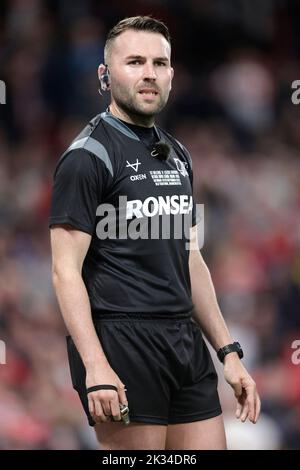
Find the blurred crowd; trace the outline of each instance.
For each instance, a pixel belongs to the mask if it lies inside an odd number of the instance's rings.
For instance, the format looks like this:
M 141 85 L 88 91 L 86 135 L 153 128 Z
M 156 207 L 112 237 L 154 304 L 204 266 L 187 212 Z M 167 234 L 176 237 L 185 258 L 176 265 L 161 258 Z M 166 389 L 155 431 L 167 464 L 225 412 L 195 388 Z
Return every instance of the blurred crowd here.
M 169 103 L 157 122 L 177 137 L 190 151 L 193 159 L 195 200 L 205 205 L 205 237 L 202 252 L 211 272 L 219 303 L 234 338 L 240 341 L 245 351 L 244 362 L 257 382 L 263 405 L 262 417 L 257 425 L 240 424 L 234 417 L 234 396 L 221 375 L 221 366 L 215 363 L 220 375 L 219 384 L 230 448 L 296 449 L 300 447 L 300 367 L 292 359 L 292 343 L 300 337 L 300 107 L 291 103 L 292 82 L 300 78 L 300 36 L 299 32 L 300 6 L 298 1 L 254 0 L 188 0 L 184 2 L 153 0 L 119 1 L 1 0 L 0 5 L 0 77 L 7 85 L 7 103 L 0 106 L 0 338 L 6 345 L 6 365 L 0 363 L 0 449 L 80 449 L 97 448 L 93 432 L 88 426 L 76 393 L 72 390 L 65 348 L 65 330 L 52 288 L 48 222 L 53 170 L 60 155 L 89 119 L 106 108 L 110 97 L 98 95 L 97 66 L 103 61 L 103 45 L 107 31 L 123 17 L 150 13 L 168 23 L 173 41 L 172 55 L 175 77 Z

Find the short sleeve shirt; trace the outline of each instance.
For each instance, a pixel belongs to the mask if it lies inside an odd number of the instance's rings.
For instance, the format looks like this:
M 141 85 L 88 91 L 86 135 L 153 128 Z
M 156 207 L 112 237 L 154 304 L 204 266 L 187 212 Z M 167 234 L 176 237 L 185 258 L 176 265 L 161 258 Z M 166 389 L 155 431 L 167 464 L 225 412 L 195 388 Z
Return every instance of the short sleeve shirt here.
M 167 160 L 156 159 L 150 143 L 145 142 L 132 128 L 106 111 L 95 117 L 74 140 L 61 157 L 55 170 L 49 227 L 65 223 L 91 235 L 91 242 L 83 264 L 82 274 L 89 297 L 93 316 L 101 315 L 101 312 L 145 312 L 170 314 L 191 311 L 193 307 L 188 264 L 189 255 L 188 244 L 190 227 L 196 224 L 195 209 L 192 193 L 192 168 L 190 154 L 180 143 L 159 127 L 154 128 L 158 140 L 168 143 L 171 152 Z

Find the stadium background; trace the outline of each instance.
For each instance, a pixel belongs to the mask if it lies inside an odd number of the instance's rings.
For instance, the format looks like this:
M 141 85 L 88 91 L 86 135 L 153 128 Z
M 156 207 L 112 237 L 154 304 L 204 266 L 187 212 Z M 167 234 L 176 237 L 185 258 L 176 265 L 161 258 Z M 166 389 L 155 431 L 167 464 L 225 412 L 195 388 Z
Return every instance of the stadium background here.
M 150 13 L 168 23 L 173 40 L 174 84 L 169 104 L 158 121 L 185 144 L 192 154 L 194 169 L 194 191 L 197 202 L 205 204 L 205 244 L 203 253 L 211 272 L 221 308 L 235 338 L 241 342 L 245 350 L 245 363 L 257 381 L 263 404 L 261 421 L 256 425 L 237 422 L 234 417 L 234 401 L 231 390 L 220 375 L 220 391 L 226 419 L 226 429 L 230 448 L 294 449 L 300 447 L 300 366 L 292 362 L 292 342 L 300 338 L 300 119 L 299 106 L 293 105 L 291 83 L 300 78 L 300 5 L 298 1 L 270 0 L 191 0 L 89 1 L 1 0 L 0 5 L 0 78 L 7 84 L 7 103 L 1 106 L 0 151 L 0 339 L 6 343 L 7 365 L 0 365 L 0 449 L 84 449 L 97 447 L 92 430 L 88 427 L 76 394 L 71 388 L 64 341 L 65 332 L 51 286 L 49 238 L 47 223 L 53 170 L 59 155 L 87 121 L 105 108 L 105 101 L 97 94 L 97 66 L 102 60 L 104 38 L 109 28 L 125 16 Z

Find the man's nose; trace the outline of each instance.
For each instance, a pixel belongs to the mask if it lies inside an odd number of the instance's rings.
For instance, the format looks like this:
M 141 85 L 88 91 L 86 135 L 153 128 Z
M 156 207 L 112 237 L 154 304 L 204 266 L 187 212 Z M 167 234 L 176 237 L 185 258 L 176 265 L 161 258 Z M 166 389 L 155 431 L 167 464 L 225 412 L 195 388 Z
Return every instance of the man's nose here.
M 147 79 L 155 80 L 157 77 L 155 69 L 153 64 L 149 63 L 145 63 L 144 66 L 143 73 L 144 77 L 142 78 Z

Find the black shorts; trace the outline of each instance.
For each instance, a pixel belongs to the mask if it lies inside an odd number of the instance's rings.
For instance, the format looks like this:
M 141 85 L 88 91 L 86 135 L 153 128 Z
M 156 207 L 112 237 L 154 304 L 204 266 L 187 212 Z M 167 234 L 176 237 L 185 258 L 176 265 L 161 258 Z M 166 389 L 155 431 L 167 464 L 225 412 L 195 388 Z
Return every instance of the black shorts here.
M 156 314 L 114 313 L 102 314 L 100 319 L 94 320 L 95 328 L 108 361 L 127 389 L 126 393 L 131 421 L 164 425 L 189 422 L 211 418 L 222 413 L 217 390 L 218 378 L 210 354 L 204 341 L 199 326 L 191 317 L 191 313 L 173 314 L 169 316 Z M 95 423 L 89 412 L 85 381 L 85 369 L 72 338 L 68 335 L 67 340 L 69 362 L 73 387 L 78 393 L 90 425 L 94 427 Z

